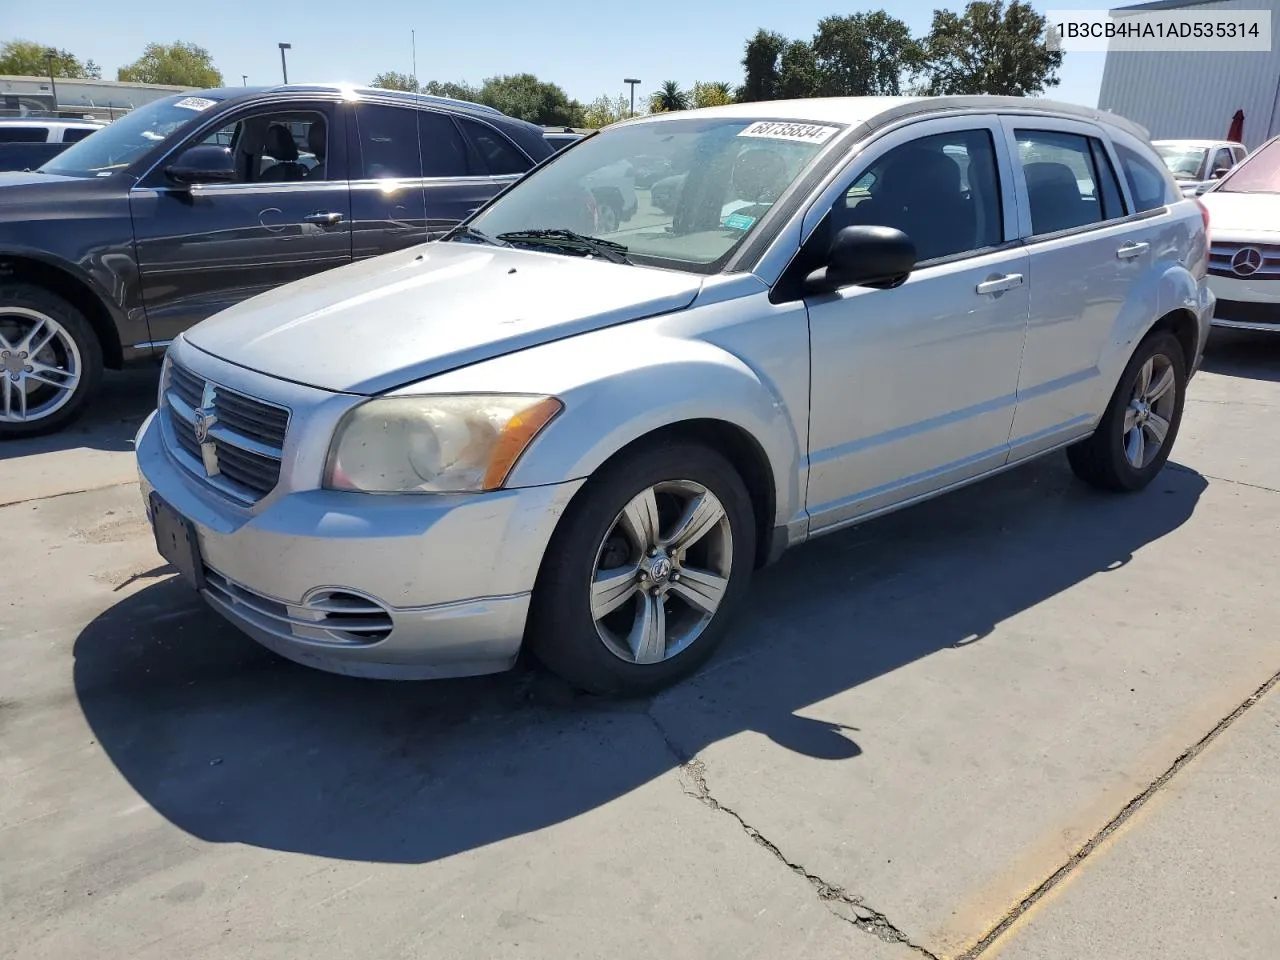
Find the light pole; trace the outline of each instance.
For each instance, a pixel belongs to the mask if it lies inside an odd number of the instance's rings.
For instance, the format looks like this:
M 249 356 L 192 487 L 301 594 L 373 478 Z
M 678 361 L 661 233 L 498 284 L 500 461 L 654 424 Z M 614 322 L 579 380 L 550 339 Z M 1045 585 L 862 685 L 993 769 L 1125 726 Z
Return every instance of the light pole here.
M 247 75 L 242 75 L 242 81 L 243 85 L 247 87 Z
M 642 80 L 630 78 L 626 78 L 623 82 L 629 85 L 630 89 L 630 114 L 633 118 L 635 114 L 635 86 L 639 84 Z
M 46 51 L 46 54 L 53 101 L 53 111 L 55 115 L 58 113 L 58 97 L 55 78 L 55 63 L 57 56 L 57 51 L 51 48 Z
M 280 50 L 282 69 L 283 83 L 287 85 L 288 81 L 286 57 L 285 51 L 291 49 L 291 44 L 282 42 L 278 44 Z
M 412 76 L 414 84 L 414 92 L 419 92 L 417 79 L 416 64 L 416 30 L 411 30 L 412 66 Z

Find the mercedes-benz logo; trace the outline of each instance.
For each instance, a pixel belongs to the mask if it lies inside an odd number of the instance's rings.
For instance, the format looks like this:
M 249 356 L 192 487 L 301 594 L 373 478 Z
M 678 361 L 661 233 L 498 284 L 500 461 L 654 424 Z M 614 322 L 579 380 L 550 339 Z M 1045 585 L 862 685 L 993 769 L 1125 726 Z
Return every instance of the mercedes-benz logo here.
M 1235 253 L 1231 260 L 1231 266 L 1234 273 L 1241 277 L 1249 277 L 1261 269 L 1263 258 L 1262 252 L 1258 249 L 1253 247 L 1243 247 Z

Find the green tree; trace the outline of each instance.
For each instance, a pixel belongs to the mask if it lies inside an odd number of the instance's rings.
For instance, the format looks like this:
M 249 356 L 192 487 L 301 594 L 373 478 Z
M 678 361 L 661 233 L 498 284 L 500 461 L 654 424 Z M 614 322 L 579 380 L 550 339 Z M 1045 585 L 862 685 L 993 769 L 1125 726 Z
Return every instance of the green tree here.
M 792 99 L 818 96 L 821 88 L 821 79 L 816 56 L 811 45 L 801 40 L 795 40 L 788 44 L 781 55 L 777 91 L 778 99 Z
M 900 95 L 903 77 L 919 69 L 921 57 L 920 47 L 904 22 L 881 10 L 868 13 L 826 17 L 819 22 L 812 44 L 820 80 L 819 96 L 841 96 Z
M 413 92 L 419 92 L 419 86 L 417 82 L 411 75 L 394 71 L 388 71 L 377 75 L 372 82 L 372 87 L 390 90 Z
M 688 109 L 690 105 L 690 97 L 689 93 L 681 89 L 677 81 L 669 80 L 664 82 L 660 88 L 651 95 L 649 107 L 651 112 L 674 112 Z
M 430 81 L 421 86 L 421 92 L 432 95 L 476 102 L 479 95 L 479 89 L 465 82 L 448 82 Z
M 745 83 L 737 90 L 737 99 L 741 102 L 754 102 L 776 99 L 779 80 L 779 58 L 789 42 L 780 34 L 760 29 L 746 44 L 742 63 L 745 74 Z
M 986 94 L 1024 96 L 1037 94 L 1059 83 L 1057 72 L 1063 61 L 1063 52 L 1049 48 L 1042 40 L 1047 21 L 1027 3 L 1015 0 L 1006 7 L 1002 0 L 978 0 L 968 4 L 962 15 L 939 9 L 934 11 L 930 31 L 923 43 L 923 63 L 926 92 L 933 95 Z
M 210 53 L 196 44 L 178 41 L 171 44 L 151 43 L 146 46 L 142 55 L 139 59 L 117 71 L 117 79 L 121 81 L 176 85 L 192 87 L 217 87 L 223 85 L 223 76 L 213 65 Z
M 582 126 L 592 129 L 598 129 L 627 118 L 631 116 L 629 97 L 621 94 L 613 97 L 605 95 L 600 96 L 584 107 L 582 117 Z
M 725 105 L 734 102 L 733 94 L 730 84 L 723 82 L 695 82 L 691 92 L 691 98 L 692 106 L 696 108 L 708 107 Z
M 50 53 L 52 53 L 52 72 L 54 76 L 72 79 L 101 79 L 101 68 L 92 60 L 82 62 L 69 51 L 22 39 L 16 39 L 0 44 L 0 74 L 7 75 L 47 77 L 51 72 Z
M 578 126 L 582 118 L 582 105 L 570 98 L 562 88 L 555 84 L 541 81 L 534 75 L 526 73 L 493 77 L 485 79 L 474 99 L 478 102 L 498 109 L 510 116 L 541 125 Z

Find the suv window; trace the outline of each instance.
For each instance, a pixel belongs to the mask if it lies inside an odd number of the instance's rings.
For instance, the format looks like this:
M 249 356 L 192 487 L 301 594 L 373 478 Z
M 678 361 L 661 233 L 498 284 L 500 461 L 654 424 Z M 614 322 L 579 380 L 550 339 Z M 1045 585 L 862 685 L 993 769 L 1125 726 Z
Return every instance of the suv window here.
M 43 127 L 29 127 L 0 125 L 0 142 L 19 143 L 42 143 L 47 141 L 48 131 Z
M 1133 200 L 1135 211 L 1141 212 L 1160 208 L 1170 202 L 1170 190 L 1166 175 L 1135 151 L 1119 143 L 1114 144 Z
M 418 122 L 418 111 L 412 109 L 365 103 L 359 105 L 356 113 L 357 149 L 354 160 L 352 180 L 361 180 L 393 178 L 421 179 L 423 166 L 419 145 Z
M 1216 170 L 1224 168 L 1230 169 L 1234 164 L 1232 153 L 1228 148 L 1220 148 L 1216 152 L 1212 162 L 1208 168 L 1207 175 L 1211 177 Z
M 488 126 L 466 118 L 458 117 L 457 121 L 486 164 L 490 174 L 497 176 L 524 173 L 532 166 L 531 161 L 504 137 Z
M 422 176 L 427 177 L 463 177 L 471 175 L 471 165 L 467 146 L 451 117 L 445 114 L 428 111 L 417 111 L 418 137 L 422 161 Z
M 64 128 L 62 135 L 62 142 L 67 143 L 78 142 L 96 131 L 97 128 Z
M 201 142 L 206 145 L 227 147 L 234 157 L 238 183 L 280 183 L 325 179 L 324 158 L 327 152 L 327 124 L 323 114 L 311 111 L 284 111 L 277 109 L 242 117 L 206 134 Z
M 1107 217 L 1095 167 L 1093 138 L 1077 134 L 1039 130 L 1017 130 L 1016 135 L 1028 196 L 1033 235 L 1042 235 L 1102 222 Z
M 830 214 L 832 233 L 850 225 L 889 226 L 903 231 L 914 242 L 920 262 L 998 245 L 1003 237 L 998 171 L 991 134 L 985 130 L 969 130 L 923 137 L 890 150 L 857 176 L 849 190 L 837 200 Z

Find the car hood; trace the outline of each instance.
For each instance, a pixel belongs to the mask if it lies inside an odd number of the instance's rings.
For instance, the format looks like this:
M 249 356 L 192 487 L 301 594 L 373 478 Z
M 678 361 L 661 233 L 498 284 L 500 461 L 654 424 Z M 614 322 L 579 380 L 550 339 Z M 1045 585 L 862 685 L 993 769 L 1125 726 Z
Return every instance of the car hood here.
M 1280 194 L 1260 193 L 1234 193 L 1219 191 L 1209 191 L 1198 198 L 1209 211 L 1211 237 L 1216 237 L 1223 231 L 1237 231 L 1255 233 L 1280 232 Z
M 192 327 L 182 337 L 195 347 L 248 369 L 326 390 L 371 395 L 393 389 L 455 368 L 567 336 L 681 309 L 691 302 L 701 287 L 700 276 L 579 257 L 457 242 L 427 244 L 331 270 L 251 298 Z

